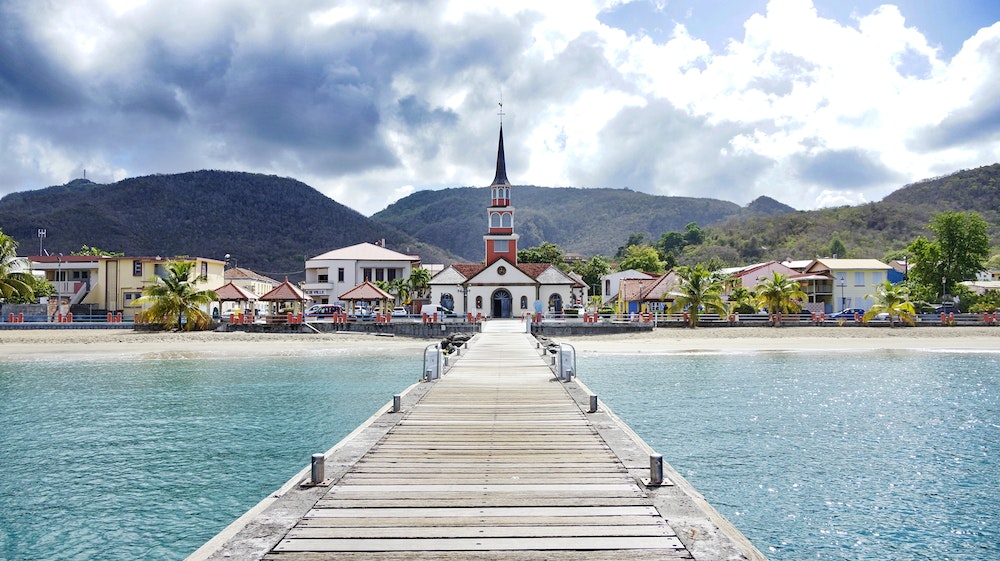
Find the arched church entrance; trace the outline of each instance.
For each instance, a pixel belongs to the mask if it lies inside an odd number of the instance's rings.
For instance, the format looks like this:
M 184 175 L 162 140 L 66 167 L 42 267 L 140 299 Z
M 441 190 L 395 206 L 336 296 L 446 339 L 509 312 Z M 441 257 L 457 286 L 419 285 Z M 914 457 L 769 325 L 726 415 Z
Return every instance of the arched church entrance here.
M 493 318 L 510 318 L 512 311 L 512 297 L 510 292 L 505 289 L 497 289 L 492 296 L 492 305 L 491 314 Z

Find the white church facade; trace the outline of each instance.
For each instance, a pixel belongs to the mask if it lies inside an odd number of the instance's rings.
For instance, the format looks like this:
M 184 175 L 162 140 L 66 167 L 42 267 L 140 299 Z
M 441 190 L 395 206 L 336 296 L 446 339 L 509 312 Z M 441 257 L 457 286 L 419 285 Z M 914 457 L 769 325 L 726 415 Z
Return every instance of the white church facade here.
M 453 264 L 434 276 L 430 281 L 431 301 L 459 314 L 497 318 L 518 318 L 529 313 L 544 312 L 561 313 L 565 307 L 584 303 L 585 287 L 554 265 L 533 263 L 518 264 L 517 259 L 517 244 L 519 237 L 514 230 L 514 208 L 511 204 L 511 185 L 506 176 L 502 126 L 500 130 L 496 174 L 490 188 L 490 203 L 486 209 L 485 260 L 477 264 Z

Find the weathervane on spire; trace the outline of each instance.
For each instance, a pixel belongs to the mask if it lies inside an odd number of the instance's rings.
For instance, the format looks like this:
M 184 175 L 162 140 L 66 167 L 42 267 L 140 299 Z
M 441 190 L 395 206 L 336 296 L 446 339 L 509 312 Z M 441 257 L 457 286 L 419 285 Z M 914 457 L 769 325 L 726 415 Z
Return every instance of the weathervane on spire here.
M 499 106 L 498 116 L 500 117 L 500 124 L 502 128 L 502 119 L 505 114 L 503 111 L 502 91 L 501 87 L 500 94 L 500 99 L 498 104 Z

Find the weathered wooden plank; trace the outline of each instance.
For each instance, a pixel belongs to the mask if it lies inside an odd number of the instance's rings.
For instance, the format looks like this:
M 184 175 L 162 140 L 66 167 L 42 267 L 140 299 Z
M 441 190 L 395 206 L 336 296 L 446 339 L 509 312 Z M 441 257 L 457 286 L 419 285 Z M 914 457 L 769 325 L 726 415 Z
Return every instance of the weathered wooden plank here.
M 465 538 L 443 539 L 391 539 L 369 540 L 335 539 L 284 539 L 275 547 L 274 551 L 416 551 L 426 550 L 443 551 L 562 550 L 683 549 L 683 544 L 675 537 L 667 536 L 643 537 L 564 537 L 542 538 Z
M 330 490 L 329 495 L 395 493 L 418 494 L 424 493 L 435 494 L 468 493 L 531 493 L 563 495 L 605 493 L 634 495 L 642 493 L 634 482 L 618 482 L 609 484 L 597 483 L 570 483 L 524 484 L 517 482 L 505 482 L 496 484 L 479 483 L 475 484 L 435 484 L 419 483 L 396 485 L 348 484 L 336 486 Z
M 353 517 L 327 517 L 305 518 L 300 522 L 299 527 L 364 527 L 368 528 L 379 527 L 397 527 L 401 525 L 414 528 L 431 527 L 454 527 L 458 526 L 475 527 L 538 526 L 585 526 L 590 525 L 599 526 L 616 525 L 631 526 L 664 524 L 663 518 L 653 515 L 644 516 L 543 516 L 521 517 L 506 516 L 436 517 L 416 517 L 394 518 L 361 516 Z
M 359 552 L 276 552 L 264 557 L 264 561 L 458 561 L 608 561 L 613 560 L 644 561 L 660 561 L 689 560 L 694 558 L 685 550 L 670 549 L 664 550 L 651 549 L 620 551 L 607 550 L 587 551 L 559 551 L 555 550 L 541 551 L 524 550 L 518 551 L 455 551 Z
M 380 508 L 346 509 L 314 509 L 309 511 L 305 518 L 325 517 L 330 518 L 359 517 L 390 518 L 445 518 L 456 517 L 467 518 L 479 516 L 488 517 L 508 517 L 515 518 L 540 517 L 637 516 L 659 516 L 654 507 L 646 505 L 608 506 L 582 506 L 571 509 L 553 506 L 532 507 L 519 505 L 514 507 L 502 508 L 480 507 L 458 508 Z
M 501 526 L 405 527 L 401 526 L 389 527 L 299 527 L 287 533 L 286 539 L 440 539 L 463 538 L 541 538 L 564 537 L 629 537 L 674 536 L 673 531 L 663 524 L 626 525 L 622 524 L 569 526 L 561 525 Z
M 546 497 L 534 502 L 526 500 L 525 496 L 499 496 L 480 495 L 473 497 L 448 498 L 434 497 L 381 499 L 375 500 L 353 499 L 322 499 L 315 504 L 319 508 L 380 508 L 403 507 L 491 507 L 536 506 L 578 507 L 593 506 L 630 506 L 638 504 L 636 498 L 624 497 Z

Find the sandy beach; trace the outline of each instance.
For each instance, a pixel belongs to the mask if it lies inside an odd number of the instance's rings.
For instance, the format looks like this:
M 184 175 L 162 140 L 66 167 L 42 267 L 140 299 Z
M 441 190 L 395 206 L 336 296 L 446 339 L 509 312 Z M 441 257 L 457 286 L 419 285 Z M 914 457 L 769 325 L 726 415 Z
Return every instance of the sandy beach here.
M 140 332 L 129 329 L 112 329 L 33 330 L 0 330 L 0 360 L 72 360 L 105 358 L 152 359 L 199 357 L 258 356 L 364 355 L 391 352 L 412 352 L 416 357 L 432 341 L 403 337 L 386 337 L 354 333 L 302 334 L 278 334 L 231 332 Z
M 350 333 L 272 334 L 235 332 L 155 333 L 128 330 L 44 329 L 40 330 L 0 330 L 0 360 L 66 360 L 109 357 L 134 358 L 181 358 L 186 357 L 368 354 L 411 352 L 417 355 L 433 341 L 406 337 L 386 337 Z M 747 327 L 741 328 L 658 329 L 652 332 L 639 334 L 559 337 L 556 341 L 571 344 L 581 353 L 641 353 L 791 351 L 834 351 L 886 349 L 909 350 L 1000 351 L 1000 327 L 913 328 L 813 327 Z

